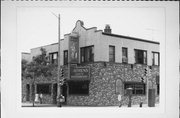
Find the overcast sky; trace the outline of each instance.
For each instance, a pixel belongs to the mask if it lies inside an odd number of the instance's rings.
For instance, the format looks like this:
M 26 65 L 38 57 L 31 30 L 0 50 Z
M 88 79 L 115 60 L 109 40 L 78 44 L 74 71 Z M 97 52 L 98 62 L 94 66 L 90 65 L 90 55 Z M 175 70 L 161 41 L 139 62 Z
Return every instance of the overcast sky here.
M 98 30 L 103 30 L 106 24 L 111 25 L 112 33 L 116 34 L 141 38 L 149 40 L 158 41 L 163 40 L 164 35 L 165 31 L 165 21 L 164 10 L 161 8 L 103 8 L 70 8 L 66 7 L 60 8 L 34 8 L 28 7 L 30 8 L 18 8 L 17 17 L 17 33 L 18 45 L 22 52 L 30 52 L 31 48 L 39 47 L 45 45 L 58 42 L 58 19 L 52 13 L 61 15 L 61 38 L 64 38 L 64 34 L 70 33 L 73 29 L 77 20 L 82 20 L 84 23 L 84 27 L 88 28 L 93 27 L 97 27 Z

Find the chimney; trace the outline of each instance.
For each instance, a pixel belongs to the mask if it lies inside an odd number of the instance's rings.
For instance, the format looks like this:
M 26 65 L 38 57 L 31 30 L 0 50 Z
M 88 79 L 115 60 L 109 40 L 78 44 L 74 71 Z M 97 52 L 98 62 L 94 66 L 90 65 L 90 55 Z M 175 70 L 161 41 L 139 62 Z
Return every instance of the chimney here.
M 104 32 L 110 34 L 111 34 L 111 29 L 109 24 L 108 23 L 105 27 Z

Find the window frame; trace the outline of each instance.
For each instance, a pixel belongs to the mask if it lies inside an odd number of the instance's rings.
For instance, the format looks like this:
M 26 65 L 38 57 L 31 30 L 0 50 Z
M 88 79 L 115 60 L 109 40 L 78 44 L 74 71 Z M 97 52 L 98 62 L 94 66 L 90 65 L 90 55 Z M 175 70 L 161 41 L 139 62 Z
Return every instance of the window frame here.
M 135 64 L 141 64 L 147 65 L 148 58 L 147 55 L 147 50 L 138 49 L 134 49 L 134 54 L 135 60 Z M 142 53 L 143 60 L 142 58 L 143 63 L 141 63 L 139 60 L 137 63 L 138 58 L 136 56 L 138 55 L 136 55 L 138 51 L 141 51 Z M 140 54 L 140 52 L 138 53 Z M 139 56 L 139 58 L 140 58 L 140 57 Z
M 90 45 L 90 46 L 81 47 L 80 50 L 80 63 L 87 63 L 94 62 L 94 45 Z M 88 54 L 89 54 L 90 55 L 88 55 Z M 88 57 L 89 56 L 89 59 Z M 83 59 L 82 60 L 82 58 L 83 58 Z
M 160 64 L 160 53 L 158 52 L 152 51 L 152 65 L 157 66 L 161 65 Z M 158 61 L 158 65 L 155 64 L 155 54 L 159 55 L 158 56 L 158 60 L 156 61 Z
M 49 60 L 51 64 L 59 63 L 58 62 L 58 52 L 52 52 L 48 54 L 50 55 L 49 56 L 50 60 Z M 55 53 L 56 55 L 57 53 L 57 58 L 55 59 L 53 59 Z
M 109 62 L 115 62 L 115 46 L 113 45 L 109 45 Z M 111 55 L 110 52 L 110 48 L 113 48 L 113 53 Z M 111 57 L 112 55 L 112 59 L 111 61 Z
M 68 65 L 68 50 L 64 50 L 63 53 L 63 61 L 64 65 Z M 67 53 L 67 58 L 65 57 L 65 53 Z
M 122 63 L 126 63 L 127 65 L 128 62 L 128 48 L 126 47 L 122 47 Z M 124 55 L 124 50 L 126 53 L 125 57 Z M 124 57 L 125 58 L 127 61 L 124 61 Z

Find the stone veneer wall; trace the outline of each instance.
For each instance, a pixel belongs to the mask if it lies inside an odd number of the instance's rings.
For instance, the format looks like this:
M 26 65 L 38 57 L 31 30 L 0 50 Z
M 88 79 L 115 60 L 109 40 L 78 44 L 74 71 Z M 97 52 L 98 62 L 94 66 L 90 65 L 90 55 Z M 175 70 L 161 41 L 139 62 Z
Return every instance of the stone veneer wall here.
M 56 68 L 53 72 L 53 76 L 51 77 L 46 77 L 40 76 L 42 77 L 36 77 L 35 80 L 35 85 L 40 84 L 45 84 L 43 83 L 52 84 L 50 85 L 51 87 L 51 94 L 43 94 L 42 104 L 43 103 L 48 104 L 52 104 L 53 102 L 53 84 L 56 84 L 57 82 L 57 71 Z M 29 78 L 22 78 L 22 102 L 27 102 L 26 99 L 26 94 L 27 90 L 26 89 L 26 85 L 29 84 L 30 86 L 30 101 L 28 102 L 33 102 L 33 100 L 32 95 L 33 95 L 32 91 L 33 91 L 32 87 L 33 83 L 33 79 Z M 36 92 L 37 86 L 35 86 L 35 94 Z
M 94 62 L 96 63 L 91 63 L 85 64 L 80 66 L 84 67 L 89 66 L 91 70 L 90 74 L 89 95 L 83 96 L 68 95 L 67 98 L 67 105 L 84 106 L 114 106 L 119 105 L 118 96 L 116 92 L 116 82 L 119 78 L 120 79 L 124 82 L 141 82 L 141 78 L 144 74 L 144 70 L 146 67 L 146 65 L 135 64 L 131 65 L 132 64 L 127 64 L 103 62 Z M 49 83 L 51 84 L 51 88 L 53 88 L 53 85 L 53 84 L 57 83 L 57 71 L 55 70 L 52 78 L 46 78 L 42 77 L 36 78 L 35 83 Z M 31 90 L 30 98 L 32 98 L 32 86 L 33 80 L 31 79 L 23 79 L 22 84 L 22 101 L 25 102 L 26 88 L 26 84 L 30 84 L 30 92 Z M 155 82 L 156 76 L 159 76 L 159 66 L 152 66 L 151 81 L 152 79 L 153 86 L 150 87 L 155 87 L 156 81 Z M 146 95 L 136 95 L 132 97 L 132 104 L 139 104 L 142 100 L 145 104 L 146 102 Z M 50 95 L 43 95 L 43 103 L 53 103 L 53 89 L 52 90 Z M 123 100 L 123 104 L 127 105 L 128 101 L 127 95 L 126 97 L 125 94 L 122 98 Z M 65 72 L 65 76 L 67 77 L 67 72 Z M 158 95 L 155 96 L 157 96 L 157 101 L 155 102 L 158 102 Z M 31 101 L 32 103 L 32 99 L 30 99 Z M 124 88 L 123 85 L 122 88 Z
M 90 73 L 91 78 L 89 86 L 89 95 L 87 96 L 68 96 L 67 100 L 67 104 L 69 105 L 98 106 L 110 106 L 119 105 L 118 96 L 118 94 L 116 92 L 116 81 L 117 79 L 121 79 L 124 82 L 141 82 L 141 78 L 144 74 L 144 70 L 146 67 L 146 65 L 134 64 L 132 69 L 130 64 L 110 63 L 98 62 L 100 63 L 95 63 L 84 65 L 86 66 L 90 66 L 91 70 L 91 75 Z M 136 95 L 132 97 L 132 104 L 139 104 L 142 100 L 145 104 L 146 100 L 146 95 Z M 159 74 L 159 67 L 157 66 L 152 66 L 152 70 L 151 79 L 154 86 L 156 83 L 155 79 Z M 127 96 L 123 96 L 122 98 L 123 100 L 123 104 L 127 104 L 128 103 L 128 99 Z

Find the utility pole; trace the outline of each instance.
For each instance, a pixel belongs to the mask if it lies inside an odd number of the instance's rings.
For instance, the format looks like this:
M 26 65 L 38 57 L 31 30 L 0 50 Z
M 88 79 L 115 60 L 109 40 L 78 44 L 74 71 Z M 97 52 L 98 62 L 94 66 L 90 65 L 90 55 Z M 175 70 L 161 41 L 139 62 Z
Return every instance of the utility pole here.
M 32 72 L 33 82 L 33 108 L 35 105 L 35 76 L 34 72 Z
M 61 98 L 61 87 L 60 80 L 62 79 L 60 75 L 61 68 L 60 63 L 60 41 L 61 43 L 60 34 L 60 13 L 58 16 L 52 12 L 51 12 L 54 16 L 58 18 L 58 70 L 57 85 L 57 107 L 61 107 L 60 96 Z
M 146 91 L 147 95 L 146 93 L 147 99 L 147 106 L 148 104 L 148 98 L 149 94 L 148 96 L 149 92 L 149 67 L 147 65 L 147 73 L 146 80 L 147 78 L 146 83 L 147 86 L 146 87 Z
M 57 107 L 61 107 L 60 97 L 61 95 L 61 91 L 60 78 L 61 80 L 60 75 L 60 69 L 61 71 L 60 62 L 60 13 L 58 16 L 58 71 L 57 84 Z

